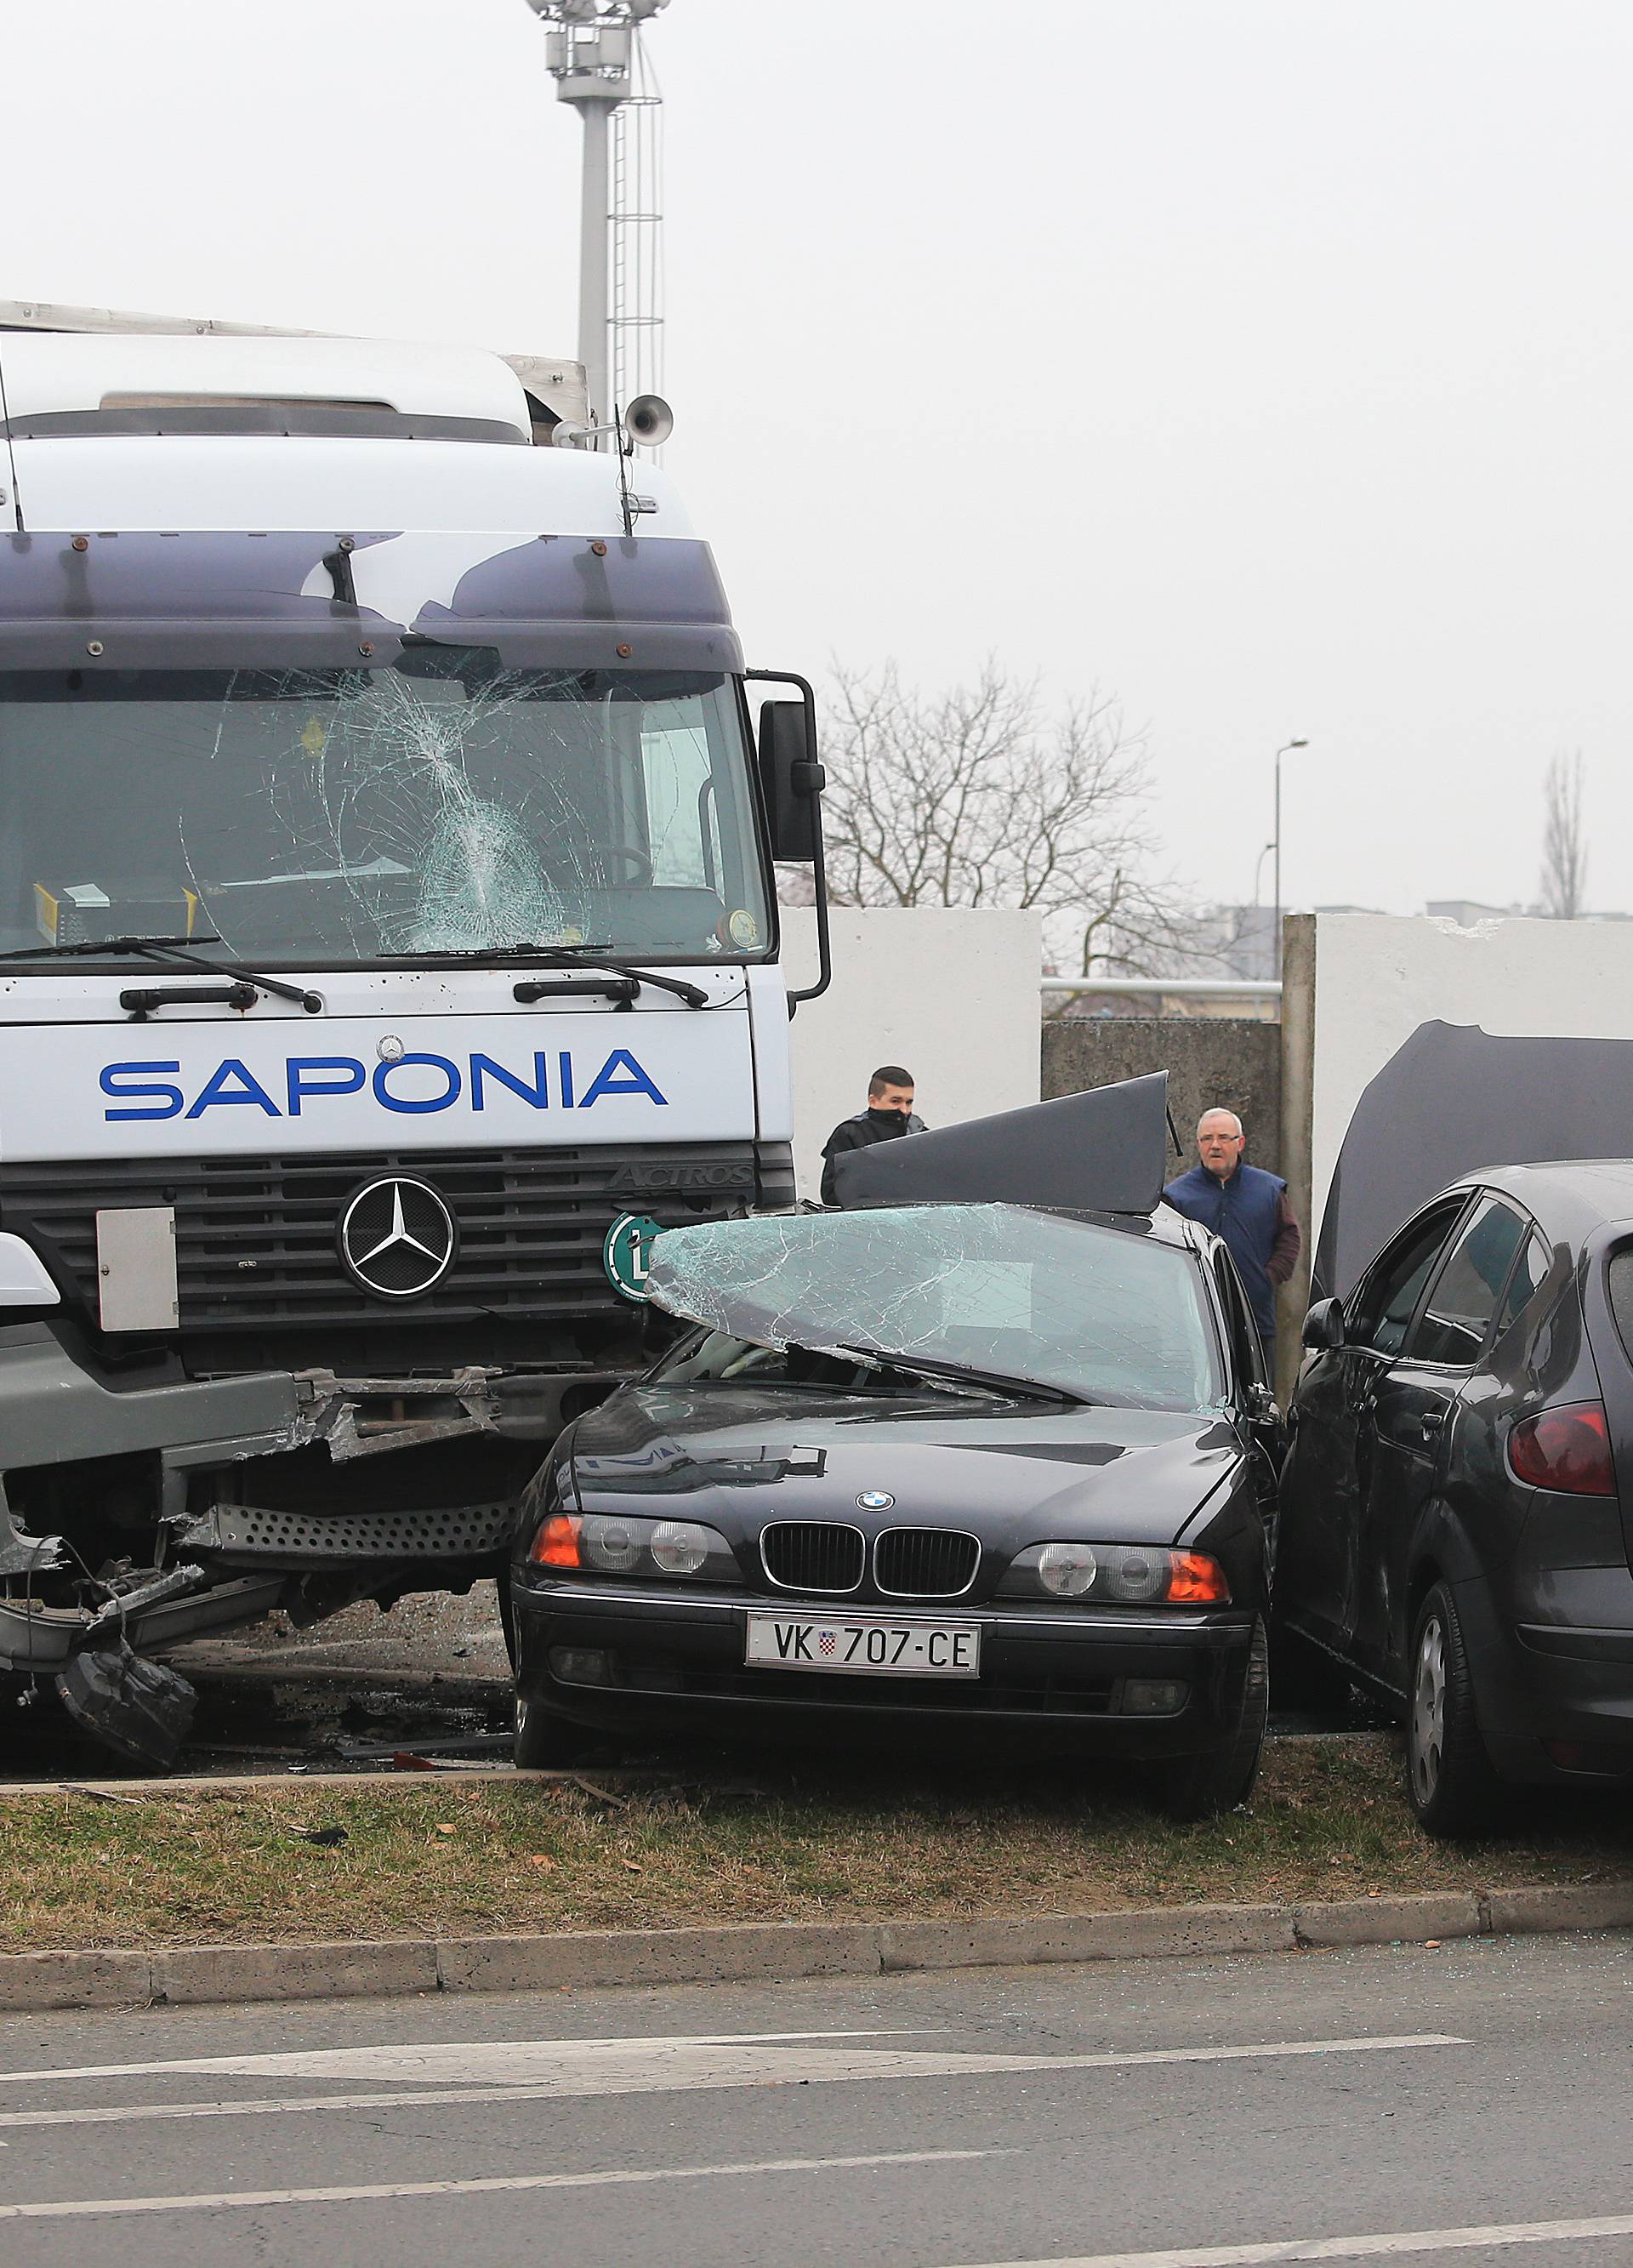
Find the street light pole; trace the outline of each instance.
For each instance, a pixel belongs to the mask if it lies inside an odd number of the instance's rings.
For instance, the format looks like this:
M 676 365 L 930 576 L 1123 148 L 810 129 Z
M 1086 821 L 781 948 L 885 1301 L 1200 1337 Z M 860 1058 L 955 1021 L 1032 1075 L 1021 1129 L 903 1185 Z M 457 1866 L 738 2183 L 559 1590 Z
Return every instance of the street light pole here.
M 1256 974 L 1262 974 L 1259 954 L 1260 939 L 1257 917 L 1262 906 L 1262 868 L 1265 859 L 1272 851 L 1274 844 L 1268 841 L 1262 848 L 1255 863 L 1254 880 L 1252 904 L 1253 916 L 1250 931 L 1252 962 Z
M 1274 769 L 1273 885 L 1274 899 L 1273 937 L 1273 965 L 1275 975 L 1279 978 L 1282 973 L 1282 932 L 1283 912 L 1281 864 L 1282 826 L 1281 814 L 1281 765 L 1283 755 L 1293 750 L 1306 747 L 1309 744 L 1306 738 L 1294 738 L 1276 750 Z

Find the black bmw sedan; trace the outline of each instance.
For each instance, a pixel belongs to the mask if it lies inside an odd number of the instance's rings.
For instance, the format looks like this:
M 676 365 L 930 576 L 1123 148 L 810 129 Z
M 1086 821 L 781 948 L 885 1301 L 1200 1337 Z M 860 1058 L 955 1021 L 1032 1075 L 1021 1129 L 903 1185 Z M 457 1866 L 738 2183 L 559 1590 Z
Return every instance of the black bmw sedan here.
M 1290 1412 L 1276 1570 L 1277 1690 L 1355 1676 L 1394 1704 L 1406 1719 L 1408 1793 L 1423 1826 L 1441 1834 L 1475 1833 L 1494 1822 L 1510 1783 L 1633 1778 L 1633 1533 L 1622 1506 L 1633 1471 L 1633 1161 L 1598 1161 L 1508 1167 L 1464 1179 L 1424 1206 L 1375 1256 L 1346 1300 L 1319 1300 L 1303 1327 L 1307 1354 Z
M 567 1428 L 527 1495 L 512 1580 L 519 1695 L 517 1761 L 530 1767 L 563 1759 L 585 1730 L 844 1734 L 872 1742 L 953 1735 L 1142 1761 L 1155 1797 L 1175 1816 L 1199 1817 L 1241 1800 L 1255 1774 L 1266 1712 L 1266 1542 L 1278 1430 L 1253 1326 L 1225 1248 L 1179 1217 L 1063 1216 L 1012 1204 L 947 1204 L 765 1218 L 665 1233 L 652 1251 L 651 1296 L 692 1327 L 649 1372 Z

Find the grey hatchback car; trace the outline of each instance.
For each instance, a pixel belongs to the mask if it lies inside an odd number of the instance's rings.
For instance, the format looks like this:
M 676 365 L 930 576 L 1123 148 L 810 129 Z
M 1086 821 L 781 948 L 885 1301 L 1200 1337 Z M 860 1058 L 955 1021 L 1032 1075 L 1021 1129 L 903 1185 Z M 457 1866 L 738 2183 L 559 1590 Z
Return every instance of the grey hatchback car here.
M 1408 1793 L 1421 1822 L 1437 1834 L 1475 1833 L 1492 1822 L 1513 1782 L 1633 1780 L 1633 1160 L 1609 1160 L 1510 1167 L 1467 1176 L 1423 1208 L 1376 1256 L 1347 1300 L 1318 1300 L 1303 1327 L 1306 1358 L 1291 1403 L 1276 1552 L 1272 1670 L 1280 1693 L 1362 1682 L 1406 1718 Z

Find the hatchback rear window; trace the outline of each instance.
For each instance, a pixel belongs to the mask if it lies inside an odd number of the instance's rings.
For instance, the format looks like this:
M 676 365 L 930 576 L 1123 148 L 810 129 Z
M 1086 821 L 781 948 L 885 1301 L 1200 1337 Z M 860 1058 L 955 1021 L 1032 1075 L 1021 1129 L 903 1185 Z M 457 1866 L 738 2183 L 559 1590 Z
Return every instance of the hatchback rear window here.
M 1496 1337 L 1500 1338 L 1518 1315 L 1526 1307 L 1544 1282 L 1551 1262 L 1548 1249 L 1534 1228 L 1531 1233 L 1512 1273 L 1497 1321 Z
M 1620 1246 L 1610 1256 L 1607 1270 L 1607 1288 L 1613 1315 L 1624 1352 L 1633 1363 L 1633 1243 Z

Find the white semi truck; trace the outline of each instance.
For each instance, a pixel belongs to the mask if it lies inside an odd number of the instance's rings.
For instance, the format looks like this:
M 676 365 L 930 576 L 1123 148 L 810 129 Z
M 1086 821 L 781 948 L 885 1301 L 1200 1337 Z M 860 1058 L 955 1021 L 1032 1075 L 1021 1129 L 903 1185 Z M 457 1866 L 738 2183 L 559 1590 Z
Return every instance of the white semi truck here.
M 814 711 L 800 678 L 746 670 L 711 557 L 662 474 L 606 435 L 568 438 L 577 372 L 545 360 L 0 306 L 0 1690 L 20 1698 L 51 1683 L 77 1720 L 129 1754 L 164 1761 L 186 1722 L 187 1690 L 152 1655 L 280 1606 L 313 1618 L 356 1599 L 467 1585 L 503 1561 L 517 1493 L 557 1429 L 640 1359 L 644 1252 L 657 1227 L 792 1203 L 789 1024 L 771 860 L 813 861 L 826 982 Z M 792 688 L 751 714 L 752 680 Z

